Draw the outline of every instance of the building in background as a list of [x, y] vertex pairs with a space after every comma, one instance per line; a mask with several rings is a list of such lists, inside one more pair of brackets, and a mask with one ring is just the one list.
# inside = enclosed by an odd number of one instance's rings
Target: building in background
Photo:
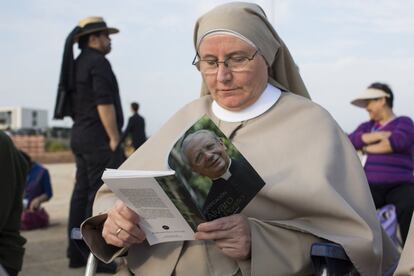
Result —
[[74, 162], [74, 157], [70, 150], [70, 137], [71, 127], [65, 127], [49, 126], [48, 111], [43, 109], [20, 107], [22, 106], [14, 106], [12, 107], [0, 107], [0, 130], [4, 130], [10, 137], [18, 149], [25, 152], [34, 160], [40, 163], [51, 163]]
[[7, 130], [5, 129], [18, 130], [24, 129], [39, 130], [45, 130], [48, 126], [48, 115], [47, 110], [40, 109], [28, 108], [16, 106], [17, 107], [0, 107], [0, 129]]

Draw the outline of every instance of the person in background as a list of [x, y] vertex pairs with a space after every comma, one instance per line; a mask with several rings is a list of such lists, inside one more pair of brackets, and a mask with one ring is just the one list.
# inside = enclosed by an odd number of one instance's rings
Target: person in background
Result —
[[52, 198], [53, 194], [49, 171], [45, 167], [41, 165], [37, 162], [32, 160], [29, 155], [22, 151], [21, 153], [24, 157], [30, 168], [27, 178], [24, 193], [23, 204], [24, 202], [24, 207], [30, 211], [34, 211], [40, 208], [42, 203], [48, 201]]
[[[74, 268], [85, 266], [89, 252], [86, 247], [79, 247], [71, 238], [72, 229], [80, 227], [81, 222], [92, 214], [92, 206], [96, 192], [102, 185], [101, 177], [105, 168], [117, 168], [124, 160], [123, 152], [120, 146], [120, 136], [123, 123], [123, 114], [117, 80], [109, 62], [105, 56], [111, 52], [111, 35], [119, 32], [117, 28], [108, 27], [102, 17], [88, 17], [80, 21], [67, 37], [64, 52], [54, 118], [60, 118], [67, 116], [71, 116], [74, 122], [71, 132], [71, 148], [75, 156], [76, 166], [76, 180], [70, 203], [68, 230], [68, 249], [69, 267]], [[76, 41], [81, 51], [77, 58], [73, 61], [73, 45]]]
[[406, 116], [396, 116], [393, 110], [393, 104], [394, 96], [392, 90], [387, 84], [376, 82], [368, 87], [362, 94], [351, 102], [355, 106], [365, 108], [368, 113], [370, 120], [359, 125], [349, 136], [350, 139], [356, 150], [362, 151], [366, 158], [364, 168], [371, 192], [376, 208], [380, 208], [387, 204], [394, 204], [396, 207], [397, 219], [400, 226], [401, 237], [404, 244], [405, 243], [414, 208], [414, 184], [413, 165], [414, 125], [412, 120]]
[[125, 129], [121, 138], [121, 142], [129, 135], [130, 135], [134, 149], [135, 150], [139, 148], [147, 139], [145, 129], [145, 120], [139, 113], [139, 104], [136, 102], [132, 102], [131, 105], [131, 112], [134, 114], [129, 118], [127, 126]]
[[0, 190], [0, 265], [5, 269], [9, 276], [16, 276], [21, 269], [23, 261], [25, 238], [20, 235], [20, 219], [23, 207], [22, 204], [22, 199], [26, 178], [28, 171], [28, 165], [24, 158], [16, 148], [10, 138], [2, 131], [0, 131], [0, 183], [1, 181]]
[[[200, 17], [195, 24], [194, 35], [195, 57], [193, 63], [200, 73], [203, 84], [203, 96], [187, 104], [168, 120], [165, 125], [132, 155], [120, 168], [142, 170], [165, 170], [167, 158], [173, 145], [194, 122], [207, 115], [230, 140], [263, 179], [266, 184], [240, 213], [199, 224], [193, 240], [163, 243], [152, 246], [147, 245], [145, 233], [138, 225], [140, 217], [121, 201], [104, 185], [99, 191], [94, 204], [94, 216], [82, 223], [82, 235], [96, 257], [107, 262], [126, 253], [129, 270], [136, 275], [208, 276], [213, 275], [310, 275], [314, 273], [309, 252], [312, 244], [328, 240], [341, 245], [361, 275], [380, 275], [391, 269], [398, 259], [398, 254], [376, 219], [374, 206], [363, 171], [355, 151], [343, 131], [326, 110], [309, 100], [309, 95], [289, 50], [269, 22], [262, 8], [256, 4], [243, 2], [230, 2], [216, 7]], [[172, 96], [163, 100], [168, 103]]]
[[11, 137], [12, 135], [12, 130], [10, 126], [8, 126], [4, 131], [4, 133]]

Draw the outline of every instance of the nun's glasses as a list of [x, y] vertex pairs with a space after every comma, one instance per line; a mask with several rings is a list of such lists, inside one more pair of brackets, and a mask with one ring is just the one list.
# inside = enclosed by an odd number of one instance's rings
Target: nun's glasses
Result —
[[243, 71], [248, 63], [253, 60], [259, 51], [257, 50], [251, 57], [240, 55], [235, 55], [227, 57], [224, 61], [220, 61], [212, 59], [204, 59], [196, 60], [200, 56], [197, 54], [194, 58], [192, 64], [196, 66], [199, 71], [204, 74], [215, 74], [218, 72], [219, 64], [222, 63], [225, 67], [229, 69], [233, 72], [239, 72]]

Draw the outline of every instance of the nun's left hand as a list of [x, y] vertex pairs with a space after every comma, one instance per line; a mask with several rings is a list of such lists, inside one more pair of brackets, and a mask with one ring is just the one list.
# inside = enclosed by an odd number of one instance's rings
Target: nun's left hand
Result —
[[234, 259], [243, 260], [250, 258], [251, 246], [251, 236], [250, 229], [247, 218], [240, 214], [230, 216], [217, 219], [209, 222], [201, 223], [197, 228], [197, 232], [195, 236], [196, 240], [214, 240], [216, 244], [224, 254]]

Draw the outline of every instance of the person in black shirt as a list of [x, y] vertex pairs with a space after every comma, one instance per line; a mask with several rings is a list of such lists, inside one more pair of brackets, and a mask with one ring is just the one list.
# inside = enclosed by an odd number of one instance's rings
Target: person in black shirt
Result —
[[133, 115], [129, 118], [127, 126], [121, 138], [121, 143], [130, 133], [132, 140], [132, 144], [135, 150], [139, 148], [147, 139], [145, 131], [145, 122], [144, 118], [140, 115], [138, 113], [139, 109], [139, 105], [137, 102], [133, 102], [132, 104], [131, 102], [131, 110], [133, 114]]
[[17, 149], [8, 135], [4, 132], [0, 130], [0, 177], [1, 181], [0, 190], [0, 275], [3, 275], [2, 266], [7, 273], [5, 275], [16, 276], [22, 267], [24, 252], [24, 245], [27, 241], [20, 233], [20, 219], [23, 207], [22, 200], [26, 177], [29, 170], [29, 166]]
[[[85, 266], [88, 254], [87, 248], [77, 246], [71, 238], [72, 229], [79, 228], [81, 223], [92, 214], [92, 205], [96, 193], [103, 183], [101, 177], [105, 168], [117, 168], [124, 160], [123, 152], [120, 148], [120, 135], [123, 123], [123, 114], [117, 81], [109, 62], [105, 57], [111, 50], [111, 40], [109, 35], [119, 32], [118, 29], [107, 27], [102, 17], [89, 17], [80, 21], [79, 25], [71, 32], [66, 41], [57, 101], [55, 112], [55, 118], [61, 118], [69, 114], [74, 122], [71, 134], [71, 146], [76, 162], [76, 180], [70, 203], [68, 230], [69, 244], [67, 252], [69, 260], [69, 267], [78, 267]], [[77, 58], [73, 60], [72, 45], [77, 42], [81, 52]]]

